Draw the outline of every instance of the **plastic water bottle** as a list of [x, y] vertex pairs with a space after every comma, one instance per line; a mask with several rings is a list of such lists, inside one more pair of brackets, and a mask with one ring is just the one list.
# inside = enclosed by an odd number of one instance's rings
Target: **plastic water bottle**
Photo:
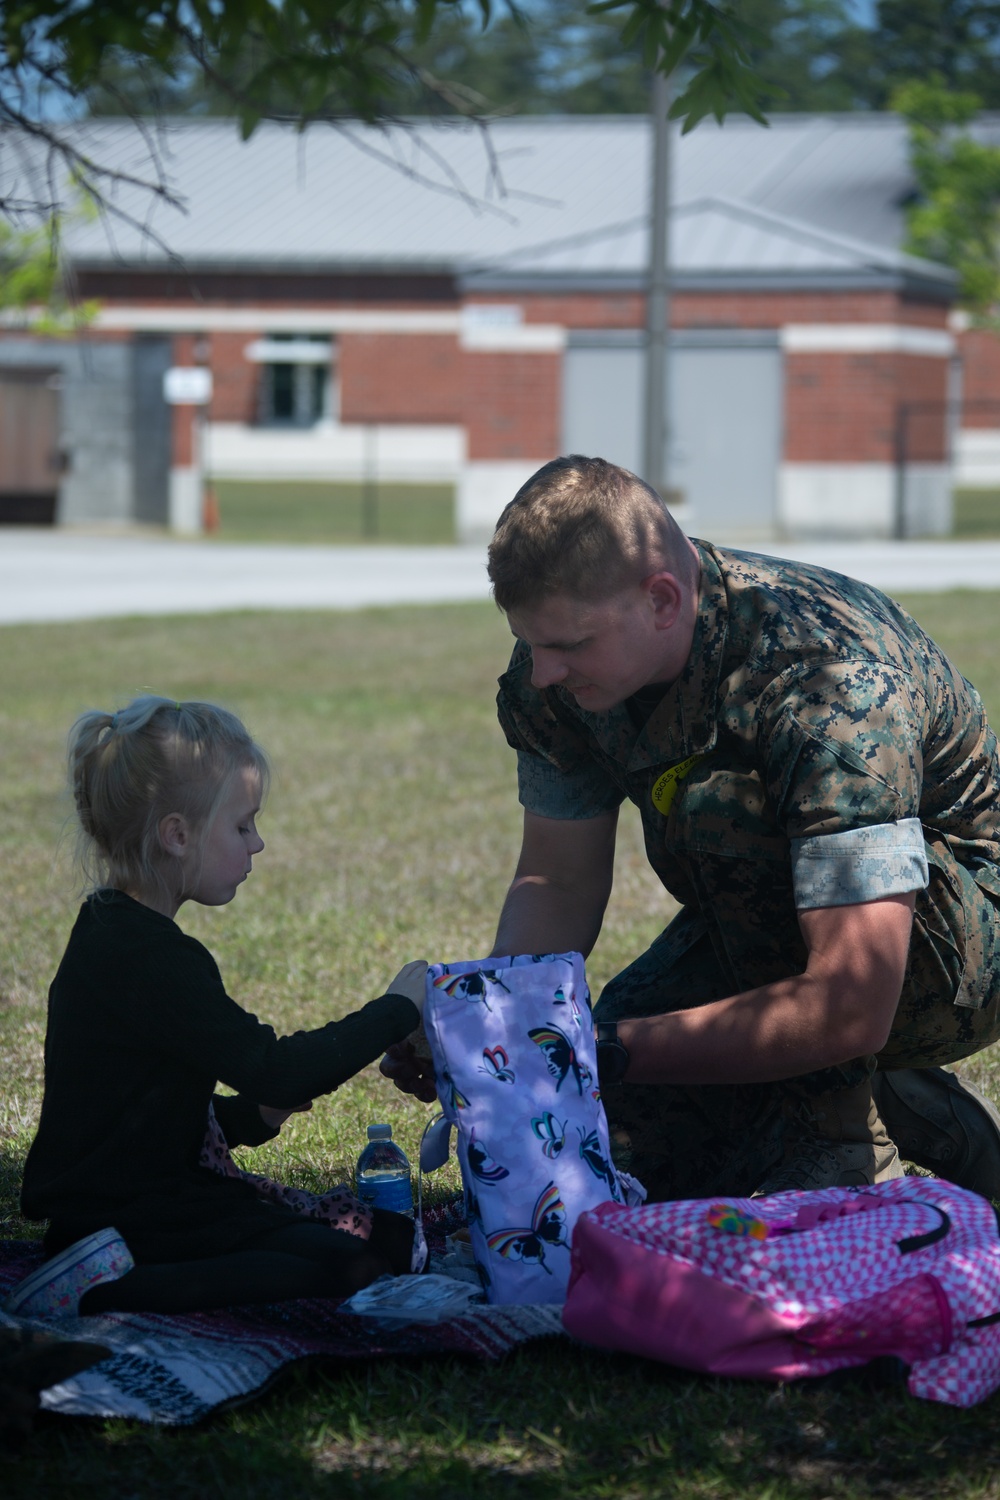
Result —
[[410, 1162], [401, 1148], [392, 1138], [392, 1127], [388, 1124], [372, 1124], [367, 1127], [368, 1144], [359, 1157], [356, 1170], [356, 1188], [358, 1198], [370, 1207], [389, 1210], [413, 1216], [413, 1200]]

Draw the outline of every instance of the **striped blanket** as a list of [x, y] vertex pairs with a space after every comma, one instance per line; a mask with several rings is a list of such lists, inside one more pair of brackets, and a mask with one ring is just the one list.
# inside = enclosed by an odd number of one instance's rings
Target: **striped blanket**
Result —
[[[240, 1404], [266, 1390], [291, 1363], [311, 1358], [338, 1359], [449, 1354], [496, 1360], [524, 1341], [562, 1333], [558, 1306], [484, 1307], [448, 1323], [388, 1328], [340, 1311], [340, 1303], [332, 1300], [298, 1300], [182, 1316], [113, 1314], [32, 1325], [110, 1347], [112, 1356], [42, 1393], [42, 1409], [69, 1415], [121, 1417], [162, 1425], [189, 1425], [220, 1409]], [[39, 1247], [32, 1242], [0, 1240], [0, 1297], [41, 1262]], [[449, 1225], [440, 1209], [437, 1226], [428, 1211], [427, 1226], [431, 1247]]]

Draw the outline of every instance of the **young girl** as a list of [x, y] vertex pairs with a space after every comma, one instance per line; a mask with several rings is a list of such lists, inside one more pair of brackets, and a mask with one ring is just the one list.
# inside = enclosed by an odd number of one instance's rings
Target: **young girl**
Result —
[[[70, 773], [86, 867], [100, 882], [83, 906], [49, 994], [42, 1118], [25, 1167], [21, 1204], [27, 1217], [51, 1219], [44, 1247], [54, 1259], [10, 1297], [10, 1311], [92, 1313], [114, 1309], [177, 1312], [303, 1296], [344, 1296], [385, 1273], [409, 1271], [414, 1225], [402, 1215], [358, 1208], [348, 1233], [261, 1197], [251, 1182], [199, 1166], [211, 1106], [229, 1146], [269, 1140], [292, 1112], [334, 1089], [417, 1027], [423, 1007], [423, 963], [407, 965], [384, 995], [353, 1014], [312, 1031], [281, 1037], [229, 998], [210, 952], [173, 921], [185, 900], [216, 907], [231, 902], [264, 845], [254, 824], [268, 780], [267, 760], [236, 716], [213, 705], [143, 696], [116, 713], [87, 712], [74, 724], [69, 745]], [[213, 1095], [217, 1079], [238, 1091], [236, 1097]], [[96, 1263], [103, 1281], [87, 1291]]]

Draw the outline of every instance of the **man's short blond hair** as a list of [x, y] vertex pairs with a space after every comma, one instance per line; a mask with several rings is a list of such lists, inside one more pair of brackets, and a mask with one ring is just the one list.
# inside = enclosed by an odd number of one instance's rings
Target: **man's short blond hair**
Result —
[[501, 514], [488, 553], [488, 572], [497, 606], [505, 612], [533, 607], [551, 595], [562, 594], [587, 602], [602, 601], [663, 567], [687, 579], [693, 566], [684, 535], [659, 495], [634, 474], [603, 459], [574, 454], [549, 461], [528, 480]]

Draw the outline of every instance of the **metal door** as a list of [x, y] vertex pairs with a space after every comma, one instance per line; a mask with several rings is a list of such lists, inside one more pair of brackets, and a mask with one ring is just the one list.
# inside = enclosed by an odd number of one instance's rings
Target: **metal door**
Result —
[[43, 368], [18, 367], [0, 369], [0, 523], [50, 524], [54, 521], [62, 463], [58, 440], [58, 371]]
[[672, 362], [671, 403], [674, 415], [669, 476], [671, 487], [683, 493], [698, 533], [709, 539], [773, 534], [776, 518], [778, 468], [781, 454], [781, 354], [777, 347], [682, 347], [677, 348]]
[[[706, 537], [769, 535], [774, 530], [782, 436], [782, 365], [775, 333], [695, 330], [675, 333], [671, 343], [668, 398], [671, 407], [669, 481], [674, 503], [684, 504], [684, 525]], [[563, 451], [599, 455], [637, 472], [641, 464], [641, 422], [643, 382], [642, 335], [624, 332], [573, 335], [565, 356], [563, 392]]]
[[565, 352], [563, 375], [563, 452], [597, 456], [635, 472], [641, 467], [643, 376], [642, 350], [635, 336], [627, 335], [621, 342], [570, 343]]

